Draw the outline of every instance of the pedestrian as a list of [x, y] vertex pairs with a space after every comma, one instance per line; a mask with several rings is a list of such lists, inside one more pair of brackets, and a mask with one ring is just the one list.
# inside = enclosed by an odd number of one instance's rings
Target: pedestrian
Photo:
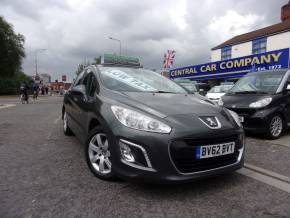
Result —
[[38, 84], [34, 82], [32, 86], [33, 95], [33, 99], [36, 100], [37, 100], [39, 88]]
[[26, 82], [24, 81], [25, 82], [21, 82], [20, 86], [20, 90], [21, 100], [23, 104], [25, 100], [28, 105], [28, 90], [29, 88]]

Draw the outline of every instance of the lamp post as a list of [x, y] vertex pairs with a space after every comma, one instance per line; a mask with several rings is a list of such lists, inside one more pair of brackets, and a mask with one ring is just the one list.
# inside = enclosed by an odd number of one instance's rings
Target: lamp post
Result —
[[120, 42], [119, 43], [119, 47], [120, 45], [119, 50], [119, 54], [121, 57], [121, 40], [117, 39], [118, 38], [109, 37], [108, 38], [112, 40]]
[[37, 76], [38, 74], [38, 67], [37, 60], [38, 62], [37, 57], [38, 52], [46, 51], [48, 49], [35, 49], [35, 72]]

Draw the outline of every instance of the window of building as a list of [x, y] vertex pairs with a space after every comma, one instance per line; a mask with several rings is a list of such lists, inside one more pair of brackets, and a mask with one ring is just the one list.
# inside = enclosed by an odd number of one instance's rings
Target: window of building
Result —
[[252, 54], [256, 54], [265, 53], [266, 51], [267, 43], [267, 39], [265, 36], [264, 38], [260, 38], [252, 41]]
[[232, 47], [230, 46], [228, 46], [221, 49], [221, 60], [226, 60], [231, 59]]

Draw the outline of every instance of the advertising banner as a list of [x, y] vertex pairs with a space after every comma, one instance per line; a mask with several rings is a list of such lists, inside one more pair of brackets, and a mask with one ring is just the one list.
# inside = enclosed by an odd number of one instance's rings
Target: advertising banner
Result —
[[173, 79], [181, 78], [195, 80], [210, 79], [217, 78], [240, 77], [250, 72], [277, 69], [289, 68], [289, 49], [284, 49], [280, 50], [277, 50], [255, 55], [246, 56], [238, 58], [221, 61], [198, 65], [174, 69], [170, 71], [170, 78]]
[[136, 66], [140, 66], [140, 62], [139, 58], [135, 57], [127, 56], [121, 56], [113, 54], [104, 54], [102, 57], [102, 64], [107, 65], [105, 64], [111, 65], [109, 64], [118, 65], [125, 65]]

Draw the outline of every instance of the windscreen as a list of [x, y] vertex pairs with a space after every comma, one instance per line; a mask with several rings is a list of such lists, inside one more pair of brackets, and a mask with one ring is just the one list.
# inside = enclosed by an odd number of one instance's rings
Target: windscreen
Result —
[[285, 72], [280, 71], [278, 72], [273, 72], [257, 73], [249, 74], [238, 81], [236, 85], [230, 90], [230, 93], [267, 93], [272, 94], [276, 92], [285, 74]]
[[187, 93], [187, 91], [172, 81], [152, 71], [144, 69], [129, 68], [115, 67], [100, 67], [100, 73], [101, 79], [104, 86], [109, 89], [117, 91], [130, 92], [150, 92], [171, 93]]

